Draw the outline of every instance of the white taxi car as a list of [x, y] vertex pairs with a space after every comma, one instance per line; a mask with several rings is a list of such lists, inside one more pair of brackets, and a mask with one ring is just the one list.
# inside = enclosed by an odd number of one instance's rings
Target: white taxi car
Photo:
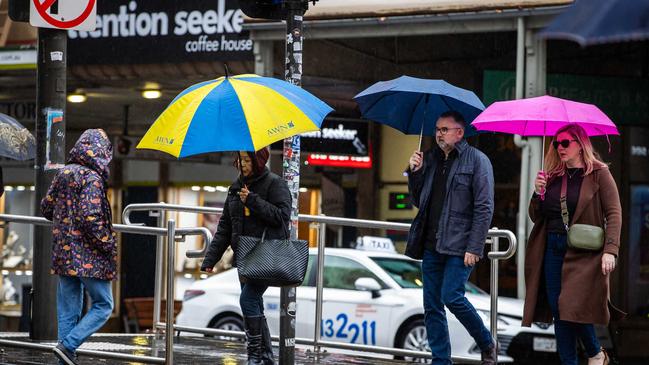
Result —
[[[423, 315], [423, 299], [421, 263], [396, 253], [327, 248], [325, 259], [322, 324], [320, 333], [323, 340], [428, 351]], [[233, 269], [193, 283], [185, 292], [182, 309], [177, 318], [177, 325], [215, 328], [243, 331], [243, 321], [239, 304], [240, 286], [236, 270]], [[535, 325], [530, 328], [520, 326], [523, 308], [522, 300], [500, 297], [498, 303], [498, 339], [500, 343], [500, 362], [525, 362], [525, 360], [556, 359], [556, 343], [552, 328], [541, 328]], [[297, 311], [296, 338], [313, 338], [315, 327], [316, 272], [317, 252], [311, 248], [309, 263], [304, 284], [297, 289]], [[448, 324], [453, 355], [480, 359], [480, 351], [474, 341], [456, 318], [447, 310]], [[265, 314], [272, 334], [277, 335], [279, 331], [280, 289], [271, 286], [264, 295]], [[466, 287], [467, 297], [476, 309], [487, 326], [489, 325], [490, 296], [469, 282]]]

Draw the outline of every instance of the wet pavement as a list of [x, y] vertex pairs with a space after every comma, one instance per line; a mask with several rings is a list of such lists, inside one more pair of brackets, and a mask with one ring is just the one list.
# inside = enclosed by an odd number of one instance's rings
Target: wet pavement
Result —
[[[197, 337], [181, 337], [174, 338], [174, 364], [180, 365], [184, 364], [237, 365], [246, 363], [245, 345], [241, 342], [223, 341], [211, 338]], [[83, 345], [81, 349], [115, 352], [119, 353], [159, 357], [164, 358], [164, 338], [156, 340], [154, 336], [145, 334], [121, 335], [109, 335], [99, 334], [92, 337]], [[406, 364], [406, 362], [340, 354], [326, 353], [317, 359], [307, 349], [297, 348], [295, 356], [295, 364], [356, 364], [360, 365], [369, 364], [377, 365], [400, 364]], [[52, 353], [35, 350], [16, 348], [0, 345], [0, 365], [58, 364], [57, 360]], [[127, 364], [134, 365], [143, 363], [122, 361], [109, 359], [101, 359], [81, 356], [78, 363], [88, 365], [93, 364], [110, 365]], [[30, 341], [26, 333], [1, 333], [0, 340]], [[55, 345], [55, 342], [38, 342], [42, 344]], [[278, 349], [274, 347], [276, 359]]]

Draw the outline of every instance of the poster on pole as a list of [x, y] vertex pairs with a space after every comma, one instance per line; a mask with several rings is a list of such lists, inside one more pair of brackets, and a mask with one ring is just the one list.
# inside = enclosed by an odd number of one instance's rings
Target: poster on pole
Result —
[[64, 114], [61, 109], [55, 109], [47, 108], [45, 111], [47, 123], [46, 148], [46, 162], [44, 168], [46, 171], [59, 169], [65, 166], [65, 133]]

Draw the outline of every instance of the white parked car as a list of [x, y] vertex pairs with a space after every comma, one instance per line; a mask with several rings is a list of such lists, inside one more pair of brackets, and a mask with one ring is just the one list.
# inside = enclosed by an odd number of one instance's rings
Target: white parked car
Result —
[[[423, 315], [423, 299], [421, 263], [396, 253], [327, 248], [325, 257], [323, 307], [321, 334], [323, 340], [428, 351]], [[240, 287], [236, 269], [227, 271], [193, 283], [185, 293], [181, 312], [177, 318], [177, 324], [187, 326], [216, 328], [243, 331], [243, 323], [239, 302]], [[500, 297], [499, 301], [498, 334], [501, 362], [522, 361], [541, 358], [556, 359], [556, 343], [552, 328], [541, 328], [535, 325], [530, 328], [520, 326], [523, 309], [523, 300]], [[313, 338], [315, 329], [316, 267], [317, 252], [312, 248], [305, 283], [297, 289], [297, 313], [296, 338]], [[453, 355], [480, 359], [480, 351], [476, 344], [454, 315], [447, 311], [448, 324]], [[264, 295], [265, 314], [272, 334], [277, 335], [279, 331], [280, 288], [270, 287]], [[478, 312], [489, 327], [490, 296], [469, 282], [466, 287], [468, 298]]]

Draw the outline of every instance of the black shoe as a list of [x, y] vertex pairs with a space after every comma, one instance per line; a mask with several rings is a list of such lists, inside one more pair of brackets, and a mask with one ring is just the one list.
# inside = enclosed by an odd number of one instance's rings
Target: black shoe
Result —
[[494, 341], [492, 345], [488, 350], [484, 351], [481, 352], [481, 361], [482, 359], [481, 365], [493, 365], [497, 364], [498, 360], [498, 347], [496, 342]]
[[262, 360], [264, 365], [275, 365], [272, 344], [271, 337], [269, 329], [266, 318], [263, 316], [262, 325]]
[[247, 365], [263, 365], [264, 363], [262, 359], [263, 345], [262, 324], [264, 316], [255, 316], [253, 317], [244, 317], [244, 321], [247, 344], [247, 352], [248, 356]]
[[76, 357], [74, 354], [64, 347], [62, 343], [59, 343], [53, 350], [54, 354], [63, 362], [68, 365], [78, 365], [80, 364], [76, 361]]

